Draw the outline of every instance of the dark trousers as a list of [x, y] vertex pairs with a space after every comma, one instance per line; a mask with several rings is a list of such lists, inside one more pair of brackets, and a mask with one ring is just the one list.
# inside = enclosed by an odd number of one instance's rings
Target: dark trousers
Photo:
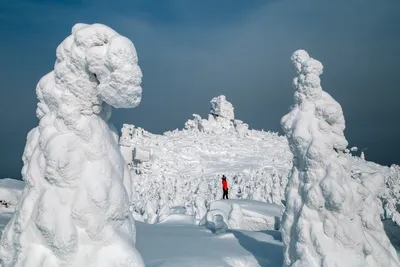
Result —
[[230, 199], [228, 197], [228, 189], [223, 189], [223, 198], [224, 200], [226, 196], [226, 199]]

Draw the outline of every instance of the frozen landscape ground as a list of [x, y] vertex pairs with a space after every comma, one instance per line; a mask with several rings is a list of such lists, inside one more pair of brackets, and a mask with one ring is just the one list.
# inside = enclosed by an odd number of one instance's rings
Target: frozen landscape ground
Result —
[[[141, 74], [135, 49], [130, 41], [104, 25], [76, 24], [70, 35], [59, 46], [54, 70], [42, 78], [37, 87], [39, 125], [28, 134], [23, 158], [22, 181], [7, 179], [0, 180], [0, 267], [110, 266], [121, 267], [223, 266], [227, 267], [300, 266], [400, 266], [394, 247], [399, 244], [400, 166], [386, 167], [366, 160], [365, 155], [355, 156], [356, 148], [349, 150], [344, 134], [345, 123], [340, 104], [321, 89], [319, 76], [322, 72], [322, 64], [312, 58], [304, 51], [298, 51], [291, 57], [299, 76], [294, 79], [295, 104], [282, 120], [285, 137], [275, 133], [250, 129], [246, 123], [235, 118], [234, 107], [224, 96], [213, 97], [207, 120], [195, 114], [184, 124], [184, 128], [159, 135], [150, 133], [140, 127], [124, 124], [120, 139], [110, 121], [111, 108], [133, 108], [141, 101]], [[221, 174], [228, 176], [230, 200], [222, 200]]]

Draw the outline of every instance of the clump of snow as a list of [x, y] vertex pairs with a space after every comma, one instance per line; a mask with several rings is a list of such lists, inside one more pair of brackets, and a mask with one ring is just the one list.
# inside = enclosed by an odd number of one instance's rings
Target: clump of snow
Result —
[[[284, 266], [400, 266], [395, 250], [386, 237], [381, 222], [376, 220], [380, 213], [375, 197], [378, 193], [369, 186], [372, 180], [365, 178], [362, 183], [351, 177], [348, 158], [344, 153], [348, 143], [344, 136], [345, 122], [341, 106], [327, 93], [322, 90], [319, 77], [322, 73], [323, 67], [320, 62], [310, 57], [306, 51], [298, 50], [292, 55], [292, 60], [297, 70], [298, 75], [292, 83], [295, 89], [294, 98], [295, 104], [290, 112], [282, 118], [281, 125], [288, 139], [289, 145], [294, 157], [293, 164], [285, 194], [286, 208], [282, 220], [282, 232], [284, 244]], [[369, 203], [369, 216], [365, 212], [367, 208], [362, 203]], [[373, 195], [368, 199], [368, 194]]]
[[39, 81], [36, 91], [39, 102], [37, 106], [37, 116], [40, 121], [38, 126], [29, 132], [23, 158], [22, 176], [26, 184], [16, 212], [4, 230], [0, 243], [0, 265], [4, 267], [89, 266], [144, 266], [143, 260], [135, 247], [136, 232], [133, 219], [129, 209], [132, 188], [130, 174], [118, 147], [118, 135], [114, 128], [108, 121], [111, 115], [111, 107], [120, 108], [132, 108], [140, 103], [142, 90], [140, 86], [142, 76], [135, 48], [131, 41], [105, 25], [97, 24], [89, 25], [79, 23], [72, 28], [72, 33], [57, 47], [57, 59], [53, 71], [46, 75]]

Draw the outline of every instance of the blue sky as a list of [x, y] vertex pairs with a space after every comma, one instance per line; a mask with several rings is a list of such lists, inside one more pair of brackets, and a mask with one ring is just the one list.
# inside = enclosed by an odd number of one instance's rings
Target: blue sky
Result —
[[139, 63], [143, 71], [143, 100], [139, 108], [114, 111], [112, 119], [118, 128], [125, 122], [135, 124], [153, 132], [161, 132], [183, 127], [184, 123], [194, 112], [204, 116], [208, 113], [210, 99], [223, 93], [234, 106], [236, 117], [250, 124], [252, 128], [280, 131], [280, 120], [292, 103], [293, 90], [291, 84], [295, 73], [290, 60], [291, 54], [298, 49], [304, 49], [323, 63], [322, 87], [343, 106], [347, 127], [345, 133], [351, 145], [367, 148], [366, 158], [383, 164], [400, 163], [399, 143], [400, 129], [398, 117], [400, 113], [398, 75], [400, 36], [400, 2], [396, 0], [356, 0], [352, 1], [290, 0], [158, 0], [100, 1], [2, 0], [0, 4], [0, 89], [1, 129], [0, 177], [20, 177], [21, 159], [27, 132], [38, 124], [35, 114], [36, 101], [35, 88], [40, 78], [52, 70], [55, 60], [55, 50], [59, 43], [70, 34], [72, 26], [78, 22], [107, 24], [133, 41], [138, 51]]

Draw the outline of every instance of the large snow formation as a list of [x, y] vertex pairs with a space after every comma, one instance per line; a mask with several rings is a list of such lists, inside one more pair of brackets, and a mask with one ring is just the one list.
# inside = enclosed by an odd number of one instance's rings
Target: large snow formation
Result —
[[383, 186], [384, 181], [381, 175], [364, 174], [357, 179], [351, 178], [348, 158], [343, 154], [348, 144], [344, 136], [345, 122], [341, 106], [327, 93], [322, 90], [319, 77], [322, 73], [323, 67], [320, 62], [312, 58], [303, 50], [298, 50], [292, 56], [292, 60], [296, 68], [298, 75], [292, 83], [295, 89], [294, 98], [295, 104], [290, 112], [282, 118], [281, 125], [288, 139], [289, 145], [294, 157], [293, 166], [285, 193], [286, 207], [282, 220], [282, 232], [284, 244], [284, 266], [353, 266], [400, 266], [396, 253], [384, 232], [383, 226], [379, 217], [381, 205], [376, 202], [379, 189]]
[[7, 267], [104, 266], [129, 267], [144, 266], [143, 261], [135, 247], [135, 226], [129, 207], [132, 191], [130, 174], [117, 145], [118, 137], [114, 127], [107, 123], [111, 115], [111, 106], [118, 108], [132, 108], [140, 103], [142, 90], [140, 86], [142, 77], [135, 48], [131, 41], [105, 25], [97, 24], [76, 24], [72, 29], [72, 33], [57, 47], [57, 58], [54, 69], [39, 81], [36, 91], [39, 102], [37, 106], [37, 116], [40, 121], [38, 126], [29, 132], [23, 158], [24, 165], [21, 173], [26, 184], [16, 213], [6, 227], [0, 243], [0, 266]]

